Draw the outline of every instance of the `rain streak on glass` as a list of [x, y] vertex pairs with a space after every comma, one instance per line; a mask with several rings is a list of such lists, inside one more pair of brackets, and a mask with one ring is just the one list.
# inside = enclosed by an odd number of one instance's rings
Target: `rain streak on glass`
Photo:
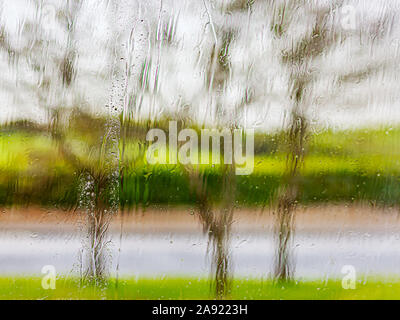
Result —
[[[400, 8], [397, 0], [294, 1], [222, 0], [151, 0], [146, 2], [130, 0], [21, 0], [0, 2], [0, 266], [0, 281], [24, 278], [17, 290], [0, 292], [0, 299], [13, 298], [11, 291], [26, 299], [49, 298], [171, 299], [176, 298], [256, 299], [271, 298], [400, 298], [397, 292], [400, 264], [398, 207], [400, 196], [400, 140], [399, 83]], [[43, 278], [42, 284], [30, 283], [33, 276]], [[29, 287], [38, 285], [39, 291], [33, 294]]]

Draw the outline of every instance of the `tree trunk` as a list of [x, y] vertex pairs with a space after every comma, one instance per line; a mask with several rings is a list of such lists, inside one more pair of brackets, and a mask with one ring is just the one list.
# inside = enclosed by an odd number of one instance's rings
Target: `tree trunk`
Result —
[[304, 149], [306, 137], [307, 123], [305, 117], [297, 111], [293, 111], [292, 118], [287, 138], [287, 142], [289, 146], [289, 151], [287, 156], [285, 179], [283, 188], [279, 191], [278, 196], [277, 206], [275, 214], [275, 241], [277, 241], [274, 270], [274, 276], [277, 281], [290, 281], [293, 276], [295, 266], [292, 257], [291, 251], [295, 228], [294, 222], [296, 205], [299, 192], [299, 184], [298, 180], [299, 170], [304, 160]]

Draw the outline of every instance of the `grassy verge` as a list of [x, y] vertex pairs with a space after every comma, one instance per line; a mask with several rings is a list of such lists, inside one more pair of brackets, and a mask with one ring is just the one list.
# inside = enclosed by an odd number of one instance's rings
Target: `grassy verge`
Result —
[[[78, 280], [70, 279], [58, 279], [55, 290], [44, 290], [41, 285], [41, 278], [20, 278], [0, 278], [0, 299], [91, 299], [137, 299], [141, 300], [154, 299], [166, 300], [171, 299], [212, 299], [209, 288], [209, 282], [205, 279], [174, 278], [156, 279], [121, 279], [116, 286], [114, 279], [102, 288], [96, 288], [89, 285], [80, 285]], [[355, 289], [344, 290], [339, 280], [331, 280], [327, 282], [319, 281], [300, 281], [289, 284], [275, 284], [268, 280], [264, 281], [253, 279], [251, 280], [235, 280], [231, 294], [228, 299], [250, 300], [257, 299], [263, 300], [276, 299], [307, 299], [316, 300], [343, 299], [347, 300], [358, 299], [400, 299], [400, 282], [393, 280], [371, 280], [364, 283], [358, 282]]]
[[[400, 128], [382, 128], [378, 129], [332, 132], [325, 131], [310, 137], [304, 165], [300, 170], [299, 183], [300, 195], [298, 200], [302, 203], [368, 201], [374, 204], [397, 205], [400, 198]], [[59, 151], [56, 144], [46, 132], [33, 132], [20, 129], [6, 129], [0, 127], [0, 205], [4, 206], [17, 204], [24, 205], [34, 204], [48, 207], [59, 206], [74, 206], [79, 196], [79, 173]], [[121, 189], [120, 196], [121, 206], [131, 207], [139, 205], [164, 204], [179, 205], [195, 204], [196, 200], [195, 194], [190, 192], [190, 179], [181, 165], [151, 165], [146, 163], [144, 154], [148, 146], [134, 134], [127, 138], [121, 163]], [[268, 204], [273, 198], [280, 186], [285, 168], [285, 143], [278, 134], [257, 134], [255, 142], [254, 172], [247, 176], [236, 176], [236, 203], [241, 206], [260, 206]], [[67, 141], [68, 148], [88, 167], [96, 168], [98, 148], [92, 146], [91, 138], [88, 133], [84, 133], [71, 129]], [[217, 203], [222, 196], [222, 174], [219, 166], [203, 165], [201, 169], [207, 182], [207, 190], [210, 201]]]

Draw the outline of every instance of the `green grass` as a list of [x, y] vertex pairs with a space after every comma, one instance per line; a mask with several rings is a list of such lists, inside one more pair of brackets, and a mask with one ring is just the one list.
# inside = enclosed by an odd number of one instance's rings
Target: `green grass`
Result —
[[[41, 285], [41, 278], [0, 278], [0, 299], [27, 299], [31, 300], [42, 299], [121, 299], [140, 300], [197, 299], [201, 300], [212, 299], [209, 283], [206, 279], [169, 278], [159, 279], [121, 279], [116, 287], [115, 280], [111, 280], [108, 284], [101, 288], [96, 288], [89, 285], [80, 285], [78, 280], [70, 279], [57, 279], [55, 290], [44, 290]], [[340, 280], [330, 280], [326, 283], [322, 281], [299, 281], [288, 284], [275, 284], [269, 280], [259, 280], [255, 279], [247, 280], [242, 279], [233, 281], [232, 293], [227, 299], [249, 300], [258, 299], [262, 300], [279, 299], [288, 299], [292, 300], [303, 299], [319, 300], [342, 299], [349, 300], [356, 299], [381, 299], [385, 300], [400, 299], [400, 281], [372, 279], [365, 283], [358, 281], [355, 289], [343, 289]]]
[[[380, 128], [339, 131], [324, 131], [311, 136], [307, 145], [306, 156], [299, 179], [300, 195], [298, 200], [302, 203], [341, 202], [368, 201], [375, 204], [396, 205], [400, 199], [400, 128]], [[79, 196], [79, 188], [77, 171], [59, 151], [55, 142], [46, 131], [31, 132], [20, 129], [0, 129], [0, 206], [32, 204], [49, 207], [58, 206], [74, 206]], [[148, 165], [145, 160], [146, 145], [139, 141], [137, 135], [131, 135], [126, 139], [124, 156], [121, 162], [123, 185], [120, 195], [121, 206], [133, 207], [139, 205], [167, 204], [176, 205], [192, 205], [197, 201], [190, 189], [190, 179], [181, 165]], [[282, 176], [285, 171], [285, 145], [281, 133], [271, 134], [262, 134], [258, 133], [255, 138], [254, 173], [248, 176], [236, 176], [236, 203], [240, 206], [260, 206], [270, 203], [282, 182]], [[89, 167], [97, 168], [98, 152], [95, 142], [97, 136], [71, 129], [67, 140], [70, 149], [79, 159]], [[218, 202], [222, 197], [222, 175], [219, 166], [211, 166], [203, 165], [210, 201]]]

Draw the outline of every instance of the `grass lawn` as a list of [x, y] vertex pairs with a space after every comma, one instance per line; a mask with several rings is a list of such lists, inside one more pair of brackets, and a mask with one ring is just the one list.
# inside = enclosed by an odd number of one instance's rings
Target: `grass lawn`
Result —
[[[44, 290], [41, 285], [41, 278], [28, 278], [16, 277], [14, 278], [0, 278], [0, 299], [91, 299], [123, 299], [154, 300], [159, 299], [163, 300], [176, 299], [212, 299], [209, 283], [206, 279], [173, 278], [155, 279], [120, 279], [117, 286], [113, 279], [101, 288], [97, 288], [89, 285], [80, 285], [76, 279], [66, 279], [62, 278], [57, 280], [55, 290]], [[247, 280], [242, 279], [234, 281], [231, 295], [227, 299], [249, 300], [258, 299], [321, 299], [325, 300], [334, 299], [400, 299], [400, 281], [392, 280], [369, 280], [365, 283], [357, 282], [356, 289], [343, 289], [340, 280], [320, 281], [300, 281], [289, 284], [275, 284], [268, 280], [259, 280], [255, 279]]]
[[[298, 201], [305, 204], [312, 203], [368, 201], [375, 204], [396, 205], [400, 198], [400, 128], [381, 128], [377, 129], [333, 132], [327, 131], [312, 135], [309, 140], [304, 164], [300, 169], [299, 184], [300, 192]], [[64, 207], [72, 207], [78, 202], [80, 183], [76, 168], [59, 152], [56, 144], [46, 132], [25, 132], [20, 130], [4, 131], [0, 126], [0, 206], [27, 205], [33, 204], [48, 207], [56, 205]], [[145, 146], [130, 136], [126, 144], [124, 156], [121, 160], [123, 186], [120, 191], [120, 204], [126, 208], [154, 204], [189, 205], [196, 203], [197, 199], [190, 188], [190, 179], [181, 165], [150, 165], [145, 162]], [[286, 158], [285, 144], [279, 136], [264, 134], [259, 134], [256, 138], [255, 145], [254, 172], [248, 176], [235, 176], [237, 186], [235, 196], [237, 205], [244, 207], [251, 206], [263, 206], [270, 203], [282, 183], [282, 176], [285, 172]], [[88, 137], [71, 130], [67, 145], [78, 158], [90, 168], [97, 168], [98, 150], [87, 141]], [[202, 165], [201, 169], [207, 182], [208, 197], [212, 203], [219, 203], [223, 194], [221, 187], [222, 179], [220, 166]]]

